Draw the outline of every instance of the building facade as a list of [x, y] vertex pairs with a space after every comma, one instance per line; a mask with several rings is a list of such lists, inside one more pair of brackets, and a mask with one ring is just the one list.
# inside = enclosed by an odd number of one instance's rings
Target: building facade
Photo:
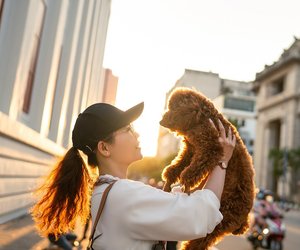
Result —
[[[256, 168], [256, 180], [259, 186], [270, 189], [274, 189], [273, 170], [273, 164], [269, 157], [269, 153], [271, 149], [294, 149], [300, 147], [300, 40], [295, 38], [294, 42], [289, 49], [285, 50], [279, 59], [273, 64], [265, 67], [265, 69], [259, 73], [257, 73], [254, 87], [257, 94], [257, 128], [256, 132], [257, 136], [254, 161]], [[289, 185], [283, 186], [283, 178], [276, 191], [280, 195], [289, 195]], [[287, 182], [291, 181], [289, 175], [287, 175]], [[300, 201], [299, 193], [297, 199]]]
[[71, 129], [79, 113], [86, 107], [92, 103], [102, 101], [104, 85], [102, 73], [102, 65], [111, 4], [110, 0], [16, 0], [0, 0], [0, 84], [1, 88], [0, 95], [0, 224], [27, 212], [33, 201], [31, 193], [36, 187], [38, 178], [49, 171], [49, 166], [55, 162], [57, 157], [61, 156], [70, 145]]
[[[237, 123], [239, 130], [241, 136], [250, 153], [253, 154], [253, 147], [255, 139], [255, 128], [256, 124], [255, 111], [255, 95], [252, 89], [254, 85], [250, 82], [246, 82], [224, 79], [220, 78], [218, 74], [210, 72], [206, 72], [194, 70], [186, 69], [184, 75], [178, 80], [174, 86], [166, 95], [166, 101], [165, 110], [167, 107], [167, 101], [172, 91], [177, 87], [185, 87], [192, 88], [202, 93], [210, 99], [211, 99], [217, 109], [228, 119]], [[163, 158], [177, 153], [180, 146], [180, 140], [172, 134], [165, 128], [161, 127], [158, 140], [158, 145], [157, 156]]]
[[223, 88], [219, 96], [212, 100], [215, 106], [218, 110], [221, 113], [237, 127], [240, 135], [244, 143], [248, 150], [249, 154], [253, 156], [254, 150], [255, 135], [256, 125], [256, 97], [252, 89], [254, 84], [247, 82], [243, 82], [227, 80], [225, 78]]
[[112, 70], [108, 69], [103, 69], [103, 75], [102, 73], [104, 80], [103, 78], [104, 83], [103, 94], [102, 98], [103, 102], [112, 104], [113, 106], [115, 103], [116, 98], [118, 83], [118, 77], [114, 75], [113, 76]]

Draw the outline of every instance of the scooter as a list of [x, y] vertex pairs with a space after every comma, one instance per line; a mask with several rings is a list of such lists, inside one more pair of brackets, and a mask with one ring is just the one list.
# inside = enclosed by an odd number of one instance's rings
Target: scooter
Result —
[[72, 250], [74, 246], [77, 250], [81, 249], [80, 243], [77, 239], [77, 235], [73, 233], [67, 233], [62, 235], [56, 239], [54, 235], [50, 234], [48, 236], [49, 242], [50, 240], [50, 245], [45, 249], [43, 250], [55, 250], [53, 249]]
[[74, 233], [70, 233], [62, 234], [60, 237], [56, 238], [53, 234], [49, 234], [48, 237], [49, 243], [50, 243], [48, 247], [43, 249], [44, 250], [74, 250], [72, 249], [81, 250], [82, 248], [82, 241], [83, 241], [88, 238], [90, 222], [90, 220], [88, 220], [85, 225], [82, 238], [78, 240], [78, 236]]
[[277, 250], [283, 250], [283, 238], [284, 240], [286, 230], [285, 225], [282, 221], [283, 216], [277, 216], [269, 215], [264, 217], [265, 219], [265, 226], [263, 227], [258, 226], [260, 225], [254, 225], [249, 236], [248, 235], [248, 240], [251, 242], [253, 249], [257, 249], [259, 247], [264, 249]]

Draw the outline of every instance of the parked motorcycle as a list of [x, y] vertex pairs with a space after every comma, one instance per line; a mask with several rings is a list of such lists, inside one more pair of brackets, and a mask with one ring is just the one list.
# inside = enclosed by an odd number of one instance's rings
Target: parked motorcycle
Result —
[[282, 220], [283, 216], [276, 216], [268, 215], [265, 219], [265, 225], [266, 226], [262, 227], [258, 225], [254, 225], [248, 237], [248, 239], [251, 243], [253, 247], [253, 249], [257, 249], [259, 247], [264, 249], [277, 250], [283, 250], [283, 238], [284, 240], [286, 230], [285, 225]]
[[57, 249], [68, 250], [72, 250], [75, 246], [77, 250], [78, 249], [81, 249], [80, 243], [77, 239], [77, 235], [73, 233], [66, 233], [57, 238], [52, 234], [49, 234], [48, 237], [50, 244], [46, 249], [43, 250], [52, 250]]

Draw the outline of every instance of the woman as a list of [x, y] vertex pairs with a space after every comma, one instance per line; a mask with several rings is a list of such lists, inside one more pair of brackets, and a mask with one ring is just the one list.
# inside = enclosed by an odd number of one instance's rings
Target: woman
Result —
[[[222, 215], [219, 210], [226, 172], [224, 165], [230, 161], [235, 144], [235, 138], [229, 130], [227, 137], [223, 126], [220, 121], [218, 125], [220, 136], [219, 141], [223, 148], [224, 152], [220, 166], [216, 166], [208, 178], [205, 188], [194, 192], [190, 195], [178, 192], [174, 193], [168, 193], [137, 181], [126, 180], [127, 167], [133, 162], [142, 159], [138, 138], [138, 133], [133, 130], [131, 123], [139, 117], [145, 104], [141, 103], [124, 112], [111, 105], [103, 103], [98, 103], [89, 107], [78, 116], [72, 134], [73, 147], [69, 150], [50, 175], [40, 190], [43, 194], [42, 198], [33, 208], [32, 213], [39, 230], [44, 234], [52, 233], [60, 234], [74, 227], [76, 219], [80, 216], [84, 223], [89, 213], [89, 205], [92, 183], [87, 166], [80, 154], [81, 150], [87, 157], [88, 165], [99, 169], [100, 181], [108, 181], [117, 180], [109, 194], [100, 220], [96, 228], [95, 236], [99, 236], [93, 243], [93, 249], [111, 249], [115, 250], [132, 249], [150, 249], [154, 242], [158, 240], [181, 241], [203, 237], [214, 230], [215, 226], [222, 220]], [[107, 184], [94, 187], [91, 202], [91, 215], [94, 222], [102, 196]], [[212, 121], [210, 125], [217, 129]]]

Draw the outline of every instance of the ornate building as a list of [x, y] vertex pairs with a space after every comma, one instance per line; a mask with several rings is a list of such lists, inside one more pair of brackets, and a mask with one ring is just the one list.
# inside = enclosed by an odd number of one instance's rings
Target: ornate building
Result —
[[[278, 60], [271, 65], [265, 66], [265, 69], [256, 75], [255, 86], [254, 88], [257, 93], [257, 123], [255, 151], [255, 156], [254, 161], [256, 169], [256, 179], [258, 186], [273, 189], [276, 184], [273, 179], [274, 175], [273, 161], [269, 157], [269, 153], [271, 149], [291, 149], [300, 147], [300, 40], [295, 38], [294, 43], [286, 50], [282, 54]], [[281, 195], [289, 195], [289, 185], [284, 184], [282, 179], [278, 186], [277, 192]], [[291, 181], [289, 174], [287, 174], [288, 182]], [[298, 193], [298, 201], [300, 198]]]

